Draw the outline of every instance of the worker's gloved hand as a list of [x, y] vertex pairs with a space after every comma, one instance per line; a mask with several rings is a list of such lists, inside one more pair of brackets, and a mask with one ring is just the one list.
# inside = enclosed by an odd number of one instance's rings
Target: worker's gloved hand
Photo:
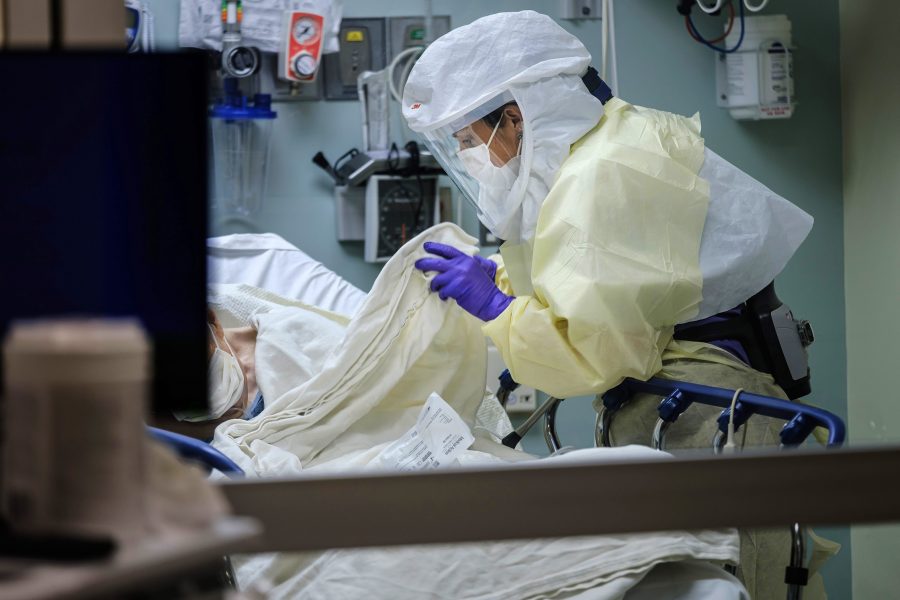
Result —
[[[485, 321], [491, 321], [501, 314], [515, 298], [500, 291], [493, 281], [497, 266], [491, 261], [475, 256], [470, 256], [451, 246], [426, 241], [424, 249], [440, 258], [425, 258], [417, 260], [414, 267], [423, 271], [438, 271], [431, 283], [431, 289], [439, 293], [441, 299], [454, 298], [459, 306], [471, 314]], [[486, 266], [485, 262], [492, 263]]]
[[[445, 258], [450, 258], [463, 254], [458, 250], [451, 246], [435, 242], [427, 242], [423, 245], [426, 251]], [[475, 259], [481, 268], [488, 276], [493, 283], [495, 281], [496, 273], [498, 268], [496, 263], [477, 254], [471, 257]]]
[[481, 268], [488, 276], [492, 282], [496, 282], [496, 273], [498, 267], [496, 263], [490, 260], [479, 255], [474, 255], [473, 257], [479, 264]]

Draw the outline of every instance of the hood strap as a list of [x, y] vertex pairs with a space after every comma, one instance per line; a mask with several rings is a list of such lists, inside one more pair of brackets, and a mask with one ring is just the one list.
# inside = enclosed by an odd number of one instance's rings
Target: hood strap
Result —
[[589, 66], [586, 74], [582, 76], [582, 80], [590, 93], [597, 98], [605, 105], [613, 96], [611, 89], [601, 78], [595, 68]]

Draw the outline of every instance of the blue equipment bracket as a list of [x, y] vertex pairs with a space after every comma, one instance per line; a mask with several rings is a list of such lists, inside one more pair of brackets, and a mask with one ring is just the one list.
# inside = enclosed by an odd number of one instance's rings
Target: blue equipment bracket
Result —
[[689, 407], [692, 402], [689, 396], [685, 395], [680, 388], [676, 388], [666, 396], [659, 405], [657, 409], [659, 416], [662, 420], [673, 424], [683, 412]]

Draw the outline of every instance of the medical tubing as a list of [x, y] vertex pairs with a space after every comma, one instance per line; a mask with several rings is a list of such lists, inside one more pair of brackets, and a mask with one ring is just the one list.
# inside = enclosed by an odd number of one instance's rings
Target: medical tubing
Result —
[[[715, 44], [724, 41], [731, 32], [732, 31], [735, 19], [735, 12], [733, 4], [730, 0], [726, 6], [729, 8], [729, 18], [727, 27], [723, 35], [711, 40], [706, 40], [710, 43]], [[702, 43], [702, 39], [697, 37], [692, 30], [687, 14], [684, 19], [686, 29], [691, 37], [696, 41]]]
[[770, 0], [761, 0], [760, 4], [753, 6], [750, 4], [750, 0], [743, 0], [743, 4], [748, 11], [756, 13], [764, 9]]
[[655, 450], [664, 450], [665, 435], [671, 423], [670, 421], [665, 420], [662, 418], [658, 418], [655, 424], [651, 437], [650, 447]]
[[400, 82], [401, 88], [399, 91], [402, 99], [402, 88], [404, 88], [407, 81], [410, 73], [417, 60], [418, 59], [411, 58], [406, 61], [406, 63], [401, 71], [399, 80]]
[[399, 169], [399, 149], [394, 141], [389, 149], [387, 157], [388, 168], [394, 175]]
[[[424, 47], [416, 46], [404, 50], [398, 53], [391, 62], [388, 67], [388, 71], [387, 75], [389, 87], [392, 96], [398, 103], [402, 103], [402, 94], [395, 84], [394, 73], [397, 66], [402, 59], [413, 54], [424, 52]], [[414, 59], [410, 57], [409, 62], [414, 63]], [[405, 79], [400, 85], [405, 86]]]
[[740, 5], [740, 17], [741, 29], [739, 38], [735, 46], [729, 49], [716, 46], [708, 40], [703, 37], [696, 28], [690, 15], [687, 16], [689, 28], [697, 40], [704, 45], [720, 53], [727, 54], [733, 53], [739, 50], [742, 45], [746, 31], [745, 20], [744, 5], [742, 1]]
[[709, 7], [703, 4], [702, 0], [696, 0], [696, 4], [701, 10], [707, 14], [712, 14], [718, 11], [722, 8], [723, 0], [717, 0], [713, 6]]

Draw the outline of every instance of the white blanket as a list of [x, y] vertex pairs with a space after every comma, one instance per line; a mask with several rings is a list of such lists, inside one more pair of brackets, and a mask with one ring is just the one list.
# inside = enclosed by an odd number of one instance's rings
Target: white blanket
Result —
[[[450, 302], [443, 302], [429, 290], [427, 278], [413, 267], [425, 239], [443, 242], [474, 253], [474, 240], [453, 225], [441, 224], [414, 239], [389, 261], [353, 320], [258, 293], [259, 306], [253, 309], [246, 293], [239, 301], [230, 301], [221, 290], [216, 303], [237, 320], [248, 319], [258, 330], [256, 358], [258, 383], [267, 403], [264, 412], [252, 421], [230, 421], [217, 428], [214, 444], [255, 477], [375, 467], [379, 453], [413, 427], [428, 396], [436, 391], [471, 429], [484, 396], [486, 349], [479, 322]], [[657, 563], [689, 559], [737, 562], [737, 538], [734, 532], [701, 531], [379, 549], [340, 550], [300, 555], [258, 555], [240, 563], [237, 574], [242, 585], [263, 580], [275, 585], [272, 598], [372, 598], [525, 598], [549, 596], [557, 591], [593, 588], [628, 575], [636, 582]], [[527, 460], [533, 457], [508, 449], [476, 431], [476, 443], [459, 458], [461, 464]], [[593, 451], [618, 458], [634, 455], [665, 458], [647, 448]]]

